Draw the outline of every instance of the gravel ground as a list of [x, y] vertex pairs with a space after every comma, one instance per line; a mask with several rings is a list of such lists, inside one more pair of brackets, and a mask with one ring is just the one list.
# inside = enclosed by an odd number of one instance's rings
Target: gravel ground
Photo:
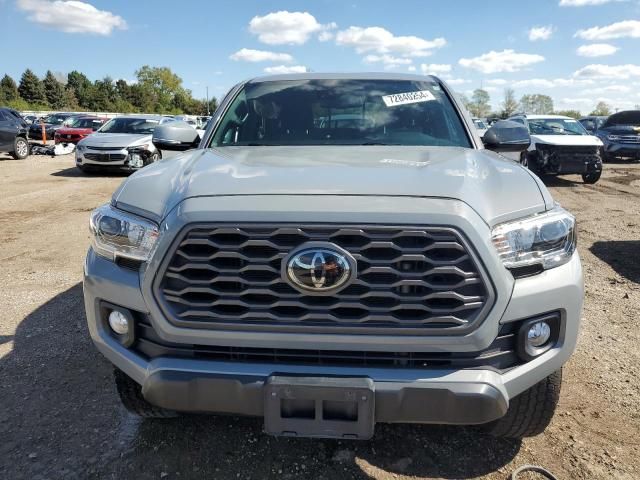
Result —
[[171, 479], [176, 478], [378, 478], [472, 478], [505, 479], [514, 468], [526, 463], [542, 464], [564, 479], [640, 479], [639, 339], [638, 316], [640, 305], [640, 164], [607, 164], [603, 180], [594, 186], [584, 186], [576, 176], [549, 180], [553, 196], [579, 218], [579, 247], [585, 270], [587, 295], [578, 350], [567, 366], [559, 411], [544, 435], [521, 442], [491, 439], [470, 429], [422, 426], [378, 425], [373, 441], [360, 443], [269, 438], [261, 433], [260, 420], [228, 417], [189, 417], [167, 421], [142, 421], [126, 413], [116, 397], [109, 364], [92, 347], [85, 324], [80, 281], [84, 255], [89, 244], [88, 213], [107, 199], [123, 178], [116, 176], [83, 176], [74, 169], [72, 155], [54, 158], [32, 157], [22, 162], [0, 154], [0, 331], [0, 478], [20, 479], [97, 478]]

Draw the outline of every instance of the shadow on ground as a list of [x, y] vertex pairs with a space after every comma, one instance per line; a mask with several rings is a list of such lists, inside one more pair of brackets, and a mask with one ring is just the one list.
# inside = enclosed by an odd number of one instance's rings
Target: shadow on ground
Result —
[[59, 177], [66, 177], [70, 178], [85, 177], [89, 178], [94, 177], [124, 177], [129, 176], [132, 172], [123, 172], [115, 170], [95, 171], [84, 172], [80, 171], [77, 167], [70, 167], [51, 173], [52, 176]]
[[640, 264], [638, 260], [640, 257], [640, 240], [634, 240], [630, 241], [600, 241], [596, 242], [590, 247], [590, 251], [601, 260], [613, 268], [618, 274], [635, 283], [640, 283]]
[[520, 442], [492, 439], [472, 429], [400, 425], [377, 425], [375, 438], [368, 442], [348, 442], [321, 440], [272, 438], [262, 434], [262, 421], [251, 418], [193, 416], [161, 421], [143, 421], [125, 411], [117, 398], [113, 384], [111, 366], [94, 348], [89, 338], [84, 315], [81, 284], [77, 284], [43, 304], [22, 321], [13, 338], [5, 337], [1, 341], [14, 341], [12, 351], [0, 360], [0, 459], [0, 478], [123, 478], [139, 479], [178, 478], [367, 478], [383, 471], [419, 477], [472, 478], [495, 471], [510, 462], [520, 450]]

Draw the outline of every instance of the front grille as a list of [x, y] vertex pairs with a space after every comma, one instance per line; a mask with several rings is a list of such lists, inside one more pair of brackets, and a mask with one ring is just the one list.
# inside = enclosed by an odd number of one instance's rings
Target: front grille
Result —
[[[183, 231], [164, 260], [154, 282], [154, 292], [157, 300], [170, 322], [183, 327], [253, 330], [373, 334], [419, 334], [421, 330], [437, 333], [465, 333], [481, 321], [493, 302], [493, 290], [460, 234], [452, 228], [411, 226], [405, 227], [312, 225], [306, 226], [253, 224], [247, 225], [220, 225], [193, 226]], [[293, 288], [281, 274], [283, 257], [306, 242], [326, 242], [344, 248], [357, 262], [357, 278], [346, 288], [329, 296], [302, 294]]]
[[126, 154], [119, 154], [97, 153], [85, 153], [84, 156], [87, 160], [102, 162], [121, 161], [126, 158]]
[[640, 135], [621, 135], [623, 136], [619, 136], [618, 142], [613, 142], [616, 143], [637, 144], [640, 144]]
[[580, 157], [598, 155], [599, 151], [599, 146], [573, 146], [540, 144], [536, 144], [536, 149], [557, 157], [569, 158], [576, 158]]
[[513, 367], [521, 363], [517, 354], [517, 332], [522, 322], [507, 323], [501, 326], [498, 336], [487, 349], [475, 352], [399, 352], [308, 350], [290, 349], [229, 347], [192, 344], [178, 344], [163, 341], [157, 334], [147, 319], [142, 316], [136, 322], [136, 339], [132, 348], [138, 353], [148, 359], [164, 356], [169, 357], [232, 362], [244, 362], [298, 365], [312, 365], [340, 367], [412, 368], [416, 369], [445, 368], [457, 369], [466, 368], [485, 368], [489, 367], [501, 370]]
[[121, 146], [90, 146], [90, 145], [86, 147], [91, 150], [100, 151], [120, 151], [125, 149], [127, 147]]

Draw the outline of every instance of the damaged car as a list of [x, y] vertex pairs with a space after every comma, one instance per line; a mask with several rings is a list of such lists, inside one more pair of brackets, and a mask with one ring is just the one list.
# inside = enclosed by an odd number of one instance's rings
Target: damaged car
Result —
[[603, 145], [600, 139], [590, 134], [579, 121], [569, 117], [557, 115], [517, 115], [508, 119], [523, 124], [528, 128], [531, 138], [531, 143], [527, 151], [520, 153], [520, 162], [538, 175], [551, 175], [580, 174], [585, 184], [594, 184], [599, 180], [602, 172], [602, 165], [601, 150]]
[[610, 116], [607, 120], [595, 133], [603, 143], [603, 161], [609, 161], [626, 158], [640, 161], [640, 110], [628, 110], [619, 112]]
[[161, 116], [137, 115], [130, 115], [113, 118], [106, 123], [92, 135], [78, 142], [76, 150], [76, 167], [83, 172], [90, 172], [100, 170], [109, 170], [132, 171], [137, 170], [162, 158], [161, 152], [152, 144], [152, 135], [155, 128], [161, 124], [175, 120]]

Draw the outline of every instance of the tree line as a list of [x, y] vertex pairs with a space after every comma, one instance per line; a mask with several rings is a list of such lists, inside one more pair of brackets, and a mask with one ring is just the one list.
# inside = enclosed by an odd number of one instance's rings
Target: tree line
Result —
[[[194, 98], [191, 91], [183, 87], [181, 78], [166, 67], [153, 67], [145, 65], [135, 72], [136, 82], [129, 83], [122, 79], [114, 80], [108, 76], [92, 82], [85, 74], [75, 70], [66, 75], [56, 74], [49, 70], [42, 80], [30, 69], [25, 70], [18, 83], [6, 73], [0, 81], [0, 105], [5, 105], [20, 111], [28, 110], [91, 111], [129, 113], [185, 114], [207, 115], [207, 100]], [[212, 97], [209, 101], [209, 111], [214, 112], [218, 101]]]
[[[474, 117], [483, 118], [507, 118], [517, 113], [536, 114], [555, 114], [567, 116], [578, 119], [583, 116], [581, 112], [577, 110], [554, 110], [554, 105], [553, 100], [550, 96], [541, 94], [527, 94], [522, 96], [519, 101], [516, 99], [514, 90], [507, 87], [504, 91], [504, 96], [498, 111], [493, 111], [490, 105], [490, 95], [485, 89], [475, 89], [470, 99], [461, 94], [460, 96], [464, 104]], [[612, 107], [605, 102], [600, 101], [589, 115], [607, 116], [613, 113]]]

